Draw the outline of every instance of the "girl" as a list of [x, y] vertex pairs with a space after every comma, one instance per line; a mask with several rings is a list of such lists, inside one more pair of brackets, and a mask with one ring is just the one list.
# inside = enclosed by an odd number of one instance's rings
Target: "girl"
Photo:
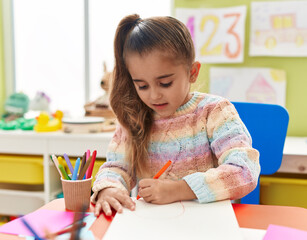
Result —
[[[147, 202], [158, 204], [164, 204], [182, 200], [190, 200], [197, 199], [200, 203], [204, 203], [227, 199], [237, 199], [246, 195], [256, 187], [260, 171], [258, 151], [251, 147], [251, 138], [234, 107], [229, 101], [221, 97], [197, 92], [190, 93], [190, 85], [195, 82], [199, 73], [200, 63], [194, 60], [194, 46], [189, 32], [183, 23], [171, 17], [156, 17], [144, 19], [140, 19], [138, 15], [130, 15], [121, 20], [117, 29], [114, 42], [115, 54], [115, 61], [114, 78], [110, 98], [110, 103], [119, 123], [108, 149], [107, 161], [99, 170], [93, 188], [92, 202], [96, 203], [95, 212], [96, 217], [102, 209], [106, 215], [111, 215], [111, 207], [121, 213], [124, 206], [134, 211], [135, 204], [128, 195], [139, 179], [139, 195]], [[173, 163], [159, 179], [151, 179], [169, 159]]]

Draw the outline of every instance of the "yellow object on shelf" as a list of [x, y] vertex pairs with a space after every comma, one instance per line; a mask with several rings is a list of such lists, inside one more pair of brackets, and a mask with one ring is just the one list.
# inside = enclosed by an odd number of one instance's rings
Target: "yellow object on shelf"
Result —
[[43, 165], [43, 156], [32, 156], [26, 155], [28, 156], [18, 155], [0, 155], [0, 170], [1, 168], [0, 181], [2, 183], [27, 184], [44, 184]]
[[302, 207], [307, 208], [307, 179], [273, 177], [261, 176], [260, 181], [260, 204], [272, 205], [293, 206]]
[[63, 117], [63, 112], [62, 112], [58, 110], [54, 115], [54, 119], [50, 119], [49, 114], [46, 112], [41, 112], [37, 119], [37, 123], [34, 127], [34, 130], [38, 132], [47, 132], [60, 130], [62, 127], [62, 123], [61, 121]]

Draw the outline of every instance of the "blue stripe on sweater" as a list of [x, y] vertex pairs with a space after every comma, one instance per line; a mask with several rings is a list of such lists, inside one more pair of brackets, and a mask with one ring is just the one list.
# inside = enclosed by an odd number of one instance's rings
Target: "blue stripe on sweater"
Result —
[[214, 130], [212, 138], [208, 139], [211, 143], [214, 139], [219, 137], [220, 136], [226, 137], [229, 135], [244, 134], [248, 136], [248, 138], [252, 138], [246, 128], [239, 119], [233, 119], [223, 124]]
[[185, 180], [196, 196], [199, 202], [202, 203], [212, 202], [216, 200], [215, 194], [214, 193], [210, 188], [206, 182], [204, 180], [204, 176], [202, 173], [198, 172], [196, 172], [196, 173], [188, 175], [183, 178], [183, 180]]
[[182, 138], [172, 139], [171, 138], [169, 142], [152, 142], [149, 147], [149, 151], [153, 153], [157, 153], [162, 154], [174, 152], [174, 153], [178, 153], [180, 150], [180, 144], [185, 147], [186, 151], [190, 151], [194, 149], [199, 148], [207, 144], [208, 144], [208, 139], [206, 131], [203, 131], [193, 136], [184, 137]]
[[119, 161], [123, 162], [124, 160], [124, 155], [120, 153], [116, 152], [109, 151], [106, 155], [107, 161]]
[[[248, 169], [248, 170], [252, 175], [253, 179], [258, 179], [259, 173], [258, 175], [259, 169], [258, 171], [259, 166], [258, 163], [255, 162], [251, 160], [248, 156], [247, 152], [243, 151], [233, 150], [228, 152], [230, 153], [225, 158], [222, 163], [223, 164], [228, 164], [238, 166], [243, 168], [244, 169]], [[255, 169], [256, 167], [257, 169], [257, 170]]]

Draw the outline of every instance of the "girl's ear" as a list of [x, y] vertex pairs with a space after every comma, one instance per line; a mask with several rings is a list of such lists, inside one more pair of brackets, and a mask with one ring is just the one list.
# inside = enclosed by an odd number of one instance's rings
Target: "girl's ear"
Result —
[[192, 64], [192, 66], [190, 70], [190, 83], [195, 83], [197, 79], [200, 69], [201, 65], [200, 62], [196, 61]]

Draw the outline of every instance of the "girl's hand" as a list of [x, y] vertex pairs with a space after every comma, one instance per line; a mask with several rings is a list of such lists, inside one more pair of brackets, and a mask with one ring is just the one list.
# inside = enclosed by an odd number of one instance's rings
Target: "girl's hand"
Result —
[[112, 212], [111, 208], [114, 208], [118, 213], [122, 213], [123, 211], [123, 207], [129, 208], [131, 211], [135, 210], [135, 204], [130, 197], [127, 192], [124, 191], [120, 189], [112, 187], [108, 188], [106, 188], [100, 191], [97, 197], [97, 200], [94, 211], [95, 216], [99, 215], [100, 211], [103, 211], [107, 216], [111, 216]]
[[138, 191], [139, 196], [143, 198], [146, 202], [157, 204], [165, 204], [174, 202], [182, 200], [189, 200], [196, 199], [194, 192], [190, 188], [187, 183], [183, 180], [177, 181], [165, 179], [164, 180], [156, 179], [142, 179], [139, 183], [139, 193]]

